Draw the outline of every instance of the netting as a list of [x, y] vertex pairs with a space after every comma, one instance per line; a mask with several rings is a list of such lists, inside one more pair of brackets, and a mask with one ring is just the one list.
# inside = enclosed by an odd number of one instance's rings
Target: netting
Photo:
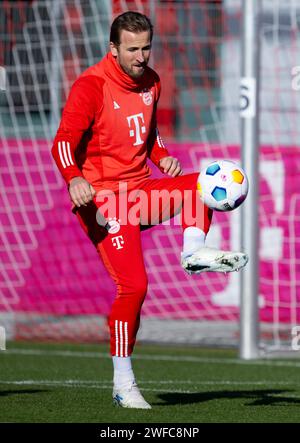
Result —
[[[63, 182], [50, 156], [51, 144], [69, 88], [80, 72], [100, 59], [107, 50], [110, 24], [113, 16], [127, 9], [138, 10], [150, 15], [155, 26], [155, 34], [151, 64], [160, 74], [163, 88], [158, 116], [160, 132], [172, 154], [180, 159], [185, 172], [197, 171], [204, 163], [217, 158], [240, 159], [240, 131], [238, 110], [241, 55], [241, 1], [172, 2], [72, 0], [49, 1], [41, 0], [27, 3], [3, 1], [0, 6], [0, 57], [2, 85], [0, 93], [1, 225], [1, 264], [0, 323], [5, 325], [10, 337], [80, 340], [97, 340], [107, 338], [106, 318], [115, 294], [115, 289], [92, 246], [70, 212], [70, 202]], [[291, 328], [300, 322], [300, 258], [299, 129], [297, 123], [299, 110], [297, 69], [293, 71], [299, 50], [299, 23], [300, 5], [291, 0], [284, 3], [264, 0], [262, 4], [260, 43], [261, 51], [260, 109], [261, 113], [260, 140], [260, 302], [261, 339], [277, 349], [291, 343]], [[239, 299], [239, 274], [205, 274], [191, 278], [181, 269], [179, 261], [182, 239], [181, 228], [165, 225], [143, 233], [146, 265], [150, 284], [143, 310], [140, 338], [161, 341], [225, 344], [237, 343], [238, 337]], [[228, 214], [216, 214], [208, 241], [212, 246], [236, 250], [239, 246], [240, 214], [238, 210]]]

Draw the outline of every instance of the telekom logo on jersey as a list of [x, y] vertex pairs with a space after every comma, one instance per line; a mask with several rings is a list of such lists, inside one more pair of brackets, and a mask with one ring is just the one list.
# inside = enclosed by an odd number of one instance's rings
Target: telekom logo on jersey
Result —
[[116, 247], [117, 250], [122, 249], [123, 249], [124, 241], [124, 239], [122, 235], [117, 236], [112, 238], [112, 243], [114, 247]]
[[137, 146], [143, 144], [144, 141], [142, 140], [141, 135], [145, 133], [146, 132], [146, 128], [144, 125], [144, 118], [143, 113], [139, 113], [139, 114], [132, 115], [127, 117], [128, 125], [130, 129], [129, 133], [130, 137], [135, 137], [135, 143], [132, 145]]

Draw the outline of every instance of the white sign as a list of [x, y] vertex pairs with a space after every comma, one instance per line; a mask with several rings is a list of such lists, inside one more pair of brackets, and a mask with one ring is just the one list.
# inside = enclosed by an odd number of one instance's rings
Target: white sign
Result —
[[300, 350], [300, 326], [296, 326], [292, 328], [292, 339], [291, 346], [293, 350], [298, 351]]
[[243, 118], [251, 118], [255, 117], [256, 113], [256, 79], [253, 77], [241, 77], [240, 92], [240, 116]]
[[1, 326], [0, 327], [0, 350], [6, 350], [6, 339], [5, 328]]
[[4, 67], [2, 66], [0, 66], [0, 90], [1, 90], [5, 91], [6, 89], [6, 71]]

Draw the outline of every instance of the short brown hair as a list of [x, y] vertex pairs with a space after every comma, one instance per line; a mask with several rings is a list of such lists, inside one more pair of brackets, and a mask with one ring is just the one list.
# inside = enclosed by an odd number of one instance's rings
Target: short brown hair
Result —
[[116, 45], [120, 45], [120, 35], [122, 30], [126, 30], [130, 32], [138, 33], [146, 31], [150, 31], [150, 41], [152, 41], [153, 33], [153, 26], [149, 18], [145, 15], [138, 12], [128, 11], [116, 17], [111, 26], [110, 37], [110, 41]]

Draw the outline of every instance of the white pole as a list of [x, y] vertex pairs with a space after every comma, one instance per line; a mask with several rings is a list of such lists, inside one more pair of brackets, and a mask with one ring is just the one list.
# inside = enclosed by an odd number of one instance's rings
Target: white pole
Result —
[[258, 264], [259, 260], [258, 255], [258, 197], [259, 183], [258, 170], [259, 132], [258, 127], [259, 117], [258, 113], [259, 45], [259, 22], [260, 0], [243, 0], [243, 13], [242, 28], [243, 32], [242, 45], [242, 67], [241, 90], [241, 108], [240, 112], [241, 122], [242, 164], [249, 178], [249, 194], [242, 207], [241, 216], [241, 247], [249, 256], [249, 261], [246, 267], [240, 274], [241, 281], [240, 326], [240, 359], [253, 359], [259, 357], [258, 344]]
[[50, 107], [51, 113], [49, 125], [53, 138], [58, 128], [61, 116], [61, 72], [63, 65], [63, 57], [61, 49], [61, 37], [58, 33], [59, 26], [58, 25], [62, 20], [62, 10], [64, 5], [59, 0], [55, 0], [49, 7], [50, 24], [52, 29], [53, 41], [51, 51], [50, 74], [49, 79], [50, 101]]

